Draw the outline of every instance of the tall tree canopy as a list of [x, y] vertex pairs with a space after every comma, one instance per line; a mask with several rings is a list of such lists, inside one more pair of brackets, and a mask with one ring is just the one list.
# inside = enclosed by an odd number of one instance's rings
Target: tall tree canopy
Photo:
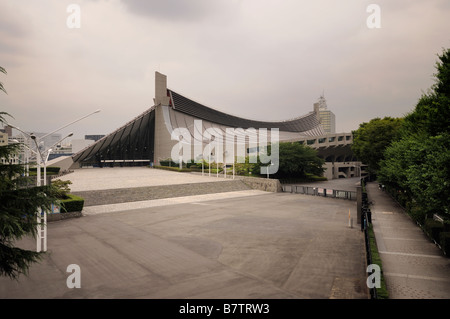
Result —
[[400, 138], [387, 148], [383, 159], [380, 163], [379, 180], [398, 193], [403, 203], [421, 212], [419, 219], [431, 213], [439, 213], [450, 218], [450, 124], [450, 50], [444, 50], [436, 64], [437, 72], [435, 76], [436, 81], [428, 93], [422, 95], [413, 111], [405, 117], [401, 130]]
[[357, 130], [353, 132], [353, 137], [352, 150], [356, 157], [365, 164], [368, 165], [368, 169], [371, 174], [375, 175], [379, 169], [379, 163], [384, 157], [384, 151], [392, 142], [398, 138], [399, 134], [399, 128], [401, 127], [402, 119], [387, 117], [382, 118], [384, 119], [378, 118], [373, 119], [367, 123], [362, 123]]
[[[323, 159], [319, 158], [315, 149], [297, 142], [279, 142], [279, 166], [278, 170], [273, 176], [277, 178], [301, 178], [305, 177], [309, 174], [314, 175], [321, 176], [324, 170], [323, 167], [324, 162]], [[259, 161], [258, 164], [254, 165], [253, 170], [254, 174], [259, 174], [261, 166], [265, 166], [268, 164], [261, 164]], [[271, 148], [269, 144], [268, 149], [268, 153], [270, 153]]]

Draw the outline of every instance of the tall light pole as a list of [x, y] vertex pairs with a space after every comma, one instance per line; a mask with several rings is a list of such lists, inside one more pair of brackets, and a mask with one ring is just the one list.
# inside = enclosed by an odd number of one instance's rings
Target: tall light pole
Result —
[[50, 133], [45, 134], [44, 136], [40, 137], [40, 139], [44, 139], [45, 137], [49, 136], [54, 133], [61, 130], [62, 129], [67, 127], [83, 119], [101, 111], [99, 108], [98, 110], [97, 110], [86, 115], [65, 125], [55, 130]]
[[227, 158], [226, 158], [228, 154], [228, 153], [226, 150], [223, 155], [224, 155], [224, 164], [223, 162], [224, 166], [224, 178], [226, 178], [226, 173], [227, 165], [226, 167]]
[[[48, 155], [51, 150], [51, 147], [43, 152], [48, 152], [45, 160], [43, 154], [39, 148], [39, 143], [46, 137], [83, 119], [87, 117], [96, 113], [100, 112], [100, 110], [96, 110], [61, 127], [45, 135], [38, 138], [33, 133], [29, 134], [14, 126], [6, 122], [6, 124], [19, 131], [23, 133], [33, 140], [36, 146], [36, 152], [32, 151], [36, 154], [37, 164], [37, 179], [36, 186], [41, 186], [41, 163], [45, 164], [44, 165], [44, 185], [46, 185], [46, 164], [48, 157]], [[47, 212], [38, 211], [37, 214], [37, 252], [43, 251], [47, 251]], [[71, 133], [59, 141], [55, 145], [60, 142], [64, 139], [68, 137], [74, 135]], [[44, 230], [41, 230], [41, 225], [43, 225]], [[42, 247], [42, 240], [43, 242], [43, 250]]]
[[64, 140], [74, 135], [73, 134], [72, 132], [66, 136], [55, 143], [49, 148], [45, 151], [46, 153], [45, 160], [43, 157], [44, 171], [44, 185], [48, 185], [47, 184], [46, 167], [50, 153], [52, 152], [53, 148], [59, 144]]

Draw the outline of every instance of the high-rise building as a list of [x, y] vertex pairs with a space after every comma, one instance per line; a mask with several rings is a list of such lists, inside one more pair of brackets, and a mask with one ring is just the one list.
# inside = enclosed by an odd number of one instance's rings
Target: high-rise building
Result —
[[[11, 135], [9, 134], [11, 131], [9, 127], [5, 126], [5, 128], [4, 129], [0, 129], [0, 146], [4, 146], [9, 144], [10, 143]], [[10, 154], [8, 158], [2, 157], [0, 159], [0, 163], [3, 164], [18, 164], [19, 162], [19, 158], [17, 153], [12, 153], [14, 154]]]
[[8, 145], [8, 133], [5, 132], [5, 130], [0, 130], [0, 146]]
[[334, 113], [329, 110], [328, 110], [327, 106], [326, 101], [323, 95], [321, 95], [317, 103], [314, 103], [314, 111], [319, 119], [321, 125], [323, 129], [326, 133], [336, 133], [336, 130], [335, 117]]

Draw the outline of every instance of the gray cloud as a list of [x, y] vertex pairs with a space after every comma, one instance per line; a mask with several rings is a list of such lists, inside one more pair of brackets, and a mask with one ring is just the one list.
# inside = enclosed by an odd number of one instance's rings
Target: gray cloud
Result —
[[215, 1], [205, 0], [167, 0], [163, 1], [155, 0], [144, 1], [140, 0], [124, 0], [123, 2], [130, 11], [136, 14], [142, 15], [158, 19], [169, 20], [172, 22], [176, 22], [197, 21], [213, 11], [216, 7]]
[[341, 2], [326, 0], [311, 1], [237, 0], [145, 1], [130, 0], [106, 1], [78, 0], [81, 10], [81, 29], [69, 30], [66, 26], [66, 7], [71, 1], [65, 3], [44, 0], [23, 5], [13, 0], [4, 0], [0, 6], [0, 65], [7, 68], [8, 75], [2, 78], [9, 95], [0, 94], [0, 107], [15, 116], [17, 126], [45, 132], [100, 107], [103, 111], [95, 117], [84, 120], [73, 127], [78, 138], [86, 134], [108, 134], [152, 105], [155, 70], [166, 74], [171, 88], [209, 106], [240, 116], [264, 120], [283, 120], [308, 113], [323, 90], [330, 109], [336, 114], [338, 131], [355, 130], [359, 123], [378, 116], [401, 116], [413, 108], [422, 91], [431, 86], [436, 56], [443, 47], [450, 47], [448, 32], [450, 28], [448, 0], [432, 0], [425, 2], [400, 0], [395, 2], [386, 0], [374, 1], [381, 6], [382, 29], [371, 30], [366, 27], [366, 8], [373, 0]]

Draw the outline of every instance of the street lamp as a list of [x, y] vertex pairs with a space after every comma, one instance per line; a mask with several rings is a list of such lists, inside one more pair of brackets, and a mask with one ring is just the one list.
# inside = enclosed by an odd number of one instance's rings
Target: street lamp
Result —
[[[267, 170], [267, 179], [269, 179], [269, 165], [266, 166]], [[270, 163], [270, 166], [276, 165], [274, 163]]]
[[[33, 133], [29, 134], [23, 131], [19, 128], [8, 123], [4, 123], [26, 135], [33, 140], [36, 146], [36, 152], [31, 151], [36, 154], [37, 164], [37, 179], [36, 186], [41, 186], [41, 163], [45, 164], [44, 165], [44, 185], [46, 185], [46, 163], [48, 159], [48, 156], [51, 151], [53, 146], [43, 152], [39, 149], [39, 145], [38, 140], [40, 142], [46, 137], [54, 133], [87, 117], [96, 113], [100, 112], [99, 108], [98, 110], [94, 111], [59, 128], [45, 135], [38, 138]], [[47, 213], [38, 211], [37, 214], [37, 252], [43, 251], [47, 251]], [[73, 135], [73, 133], [71, 133], [56, 143], [54, 145], [58, 144], [63, 140]], [[46, 159], [43, 158], [43, 153], [47, 152]], [[41, 230], [41, 226], [42, 222], [44, 227], [43, 231]], [[43, 249], [41, 249], [42, 241], [43, 239]]]
[[227, 158], [226, 158], [228, 154], [228, 151], [225, 151], [224, 154], [224, 178], [226, 178], [226, 172], [227, 166], [226, 164]]
[[49, 136], [54, 133], [61, 130], [62, 129], [67, 127], [83, 119], [96, 113], [98, 113], [102, 110], [99, 109], [82, 117], [67, 124], [57, 129], [50, 133], [45, 134], [44, 136], [40, 137], [40, 139], [44, 139], [45, 137]]
[[74, 135], [73, 134], [72, 132], [66, 136], [58, 141], [51, 146], [50, 147], [46, 152], [47, 153], [44, 162], [43, 160], [44, 168], [44, 185], [48, 184], [47, 183], [46, 168], [46, 167], [48, 160], [50, 154], [55, 146], [59, 144], [64, 140]]
[[181, 146], [183, 138], [183, 137], [181, 134], [179, 137], [179, 142], [180, 140], [179, 145], [179, 169], [181, 172], [182, 168], [182, 161], [183, 155], [181, 155], [182, 149], [182, 144]]

